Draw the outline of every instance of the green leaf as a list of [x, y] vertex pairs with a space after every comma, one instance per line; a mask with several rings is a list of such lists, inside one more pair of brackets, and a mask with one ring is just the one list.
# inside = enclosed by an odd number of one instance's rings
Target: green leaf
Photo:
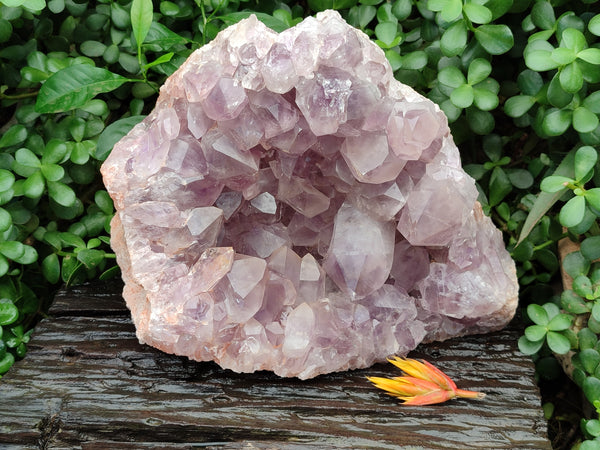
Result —
[[95, 193], [94, 200], [97, 206], [107, 215], [113, 214], [113, 204], [112, 200], [109, 195], [105, 190], [99, 190]]
[[2, 255], [0, 253], [0, 276], [4, 276], [8, 271], [10, 267], [8, 260]]
[[463, 166], [464, 170], [473, 178], [477, 181], [479, 181], [486, 174], [488, 170], [483, 166], [485, 165], [477, 164], [467, 164]]
[[519, 350], [523, 353], [527, 355], [532, 355], [538, 352], [542, 347], [545, 340], [543, 339], [536, 341], [530, 341], [526, 336], [522, 336], [518, 341]]
[[582, 181], [589, 173], [594, 167], [598, 159], [598, 153], [593, 147], [589, 146], [585, 146], [578, 148], [575, 154], [574, 166], [575, 176], [576, 181]]
[[67, 145], [63, 142], [57, 139], [51, 139], [47, 144], [44, 150], [42, 158], [43, 163], [57, 164], [62, 162], [66, 155], [68, 151]]
[[26, 148], [19, 148], [15, 153], [15, 160], [20, 164], [27, 167], [36, 168], [40, 168], [41, 164], [37, 156], [30, 150]]
[[590, 236], [585, 239], [581, 243], [580, 251], [585, 258], [591, 261], [595, 260], [600, 258], [600, 236]]
[[7, 191], [7, 190], [12, 188], [13, 184], [14, 184], [15, 178], [14, 174], [10, 171], [5, 169], [0, 169], [0, 192], [2, 192]]
[[24, 255], [25, 251], [25, 246], [21, 242], [13, 241], [5, 241], [0, 243], [0, 252], [7, 258], [12, 260], [16, 260], [20, 258]]
[[101, 250], [91, 249], [82, 249], [77, 254], [77, 259], [89, 269], [92, 269], [96, 267], [101, 263], [105, 256], [105, 252]]
[[520, 117], [527, 113], [535, 103], [536, 101], [535, 97], [527, 95], [519, 95], [507, 99], [504, 105], [504, 110], [507, 115], [511, 117], [516, 118]]
[[428, 0], [427, 4], [427, 8], [431, 11], [440, 11], [440, 14], [443, 20], [447, 22], [451, 22], [455, 20], [462, 12], [462, 0]]
[[587, 48], [577, 53], [577, 57], [591, 64], [600, 65], [600, 48]]
[[48, 195], [57, 203], [65, 207], [73, 206], [75, 203], [77, 198], [74, 192], [70, 187], [63, 183], [55, 181], [48, 181], [47, 185], [48, 187]]
[[104, 131], [99, 136], [94, 157], [99, 161], [103, 161], [107, 158], [115, 144], [131, 130], [132, 128], [143, 120], [145, 116], [138, 115], [125, 118], [116, 121], [104, 129]]
[[573, 183], [575, 181], [571, 178], [560, 176], [554, 175], [544, 178], [542, 181], [540, 187], [542, 191], [552, 193], [556, 192], [563, 191], [567, 188], [567, 184]]
[[528, 189], [534, 184], [534, 179], [532, 175], [528, 170], [522, 169], [509, 169], [506, 171], [513, 186], [519, 189]]
[[127, 72], [131, 74], [137, 74], [140, 70], [140, 61], [134, 56], [128, 53], [120, 52], [118, 61], [122, 68]]
[[28, 132], [25, 126], [17, 124], [10, 127], [0, 138], [0, 148], [4, 148], [20, 144], [26, 140], [28, 136]]
[[585, 258], [580, 251], [576, 251], [568, 254], [564, 257], [562, 265], [563, 269], [570, 277], [575, 278], [582, 274], [587, 274], [589, 270], [590, 266], [590, 261]]
[[73, 233], [67, 232], [61, 232], [60, 237], [61, 241], [67, 246], [83, 249], [86, 248], [85, 242], [80, 237]]
[[13, 303], [10, 299], [0, 299], [0, 326], [9, 325], [13, 323], [18, 319], [19, 315], [19, 311], [17, 307]]
[[10, 213], [3, 208], [0, 208], [0, 233], [3, 233], [11, 227], [13, 222]]
[[393, 49], [389, 49], [385, 51], [386, 58], [387, 58], [391, 66], [393, 71], [395, 71], [403, 67], [403, 57], [395, 50]]
[[449, 26], [443, 34], [440, 41], [440, 47], [444, 55], [450, 57], [458, 55], [464, 50], [467, 44], [467, 27], [464, 20], [459, 20]]
[[600, 188], [594, 188], [586, 190], [584, 196], [586, 201], [595, 209], [600, 211]]
[[31, 67], [25, 67], [21, 69], [21, 75], [23, 79], [31, 83], [40, 83], [46, 80], [50, 76], [51, 75], [47, 73]]
[[[237, 23], [242, 20], [254, 15], [265, 25], [269, 28], [277, 32], [282, 32], [288, 28], [287, 24], [266, 13], [250, 11], [242, 11], [238, 12], [233, 12], [217, 17], [221, 20], [228, 26]], [[161, 28], [160, 32], [163, 36], [155, 42], [160, 44], [163, 50], [167, 50], [173, 46], [178, 44], [187, 43], [187, 39], [184, 38], [171, 31], [160, 23], [154, 22], [148, 37], [147, 43], [155, 41], [149, 37], [153, 35], [153, 27]], [[353, 6], [357, 2], [351, 0], [349, 7]], [[324, 8], [328, 9], [332, 8]]]
[[106, 49], [106, 45], [101, 42], [92, 40], [88, 40], [81, 43], [80, 48], [81, 53], [86, 56], [91, 57], [98, 57], [102, 56]]
[[407, 19], [410, 15], [412, 11], [412, 0], [396, 0], [393, 4], [392, 8], [392, 12], [396, 17], [400, 21]]
[[527, 308], [527, 312], [528, 316], [536, 325], [540, 325], [545, 327], [548, 323], [549, 319], [547, 311], [542, 306], [535, 304], [530, 304]]
[[396, 22], [380, 22], [375, 28], [375, 34], [378, 39], [387, 45], [391, 45], [396, 38], [398, 30], [398, 26]]
[[349, 8], [353, 6], [357, 3], [356, 0], [309, 0], [308, 3], [310, 8], [314, 11], [322, 11], [328, 9], [345, 9]]
[[451, 22], [457, 19], [462, 13], [462, 9], [463, 5], [462, 0], [447, 0], [444, 6], [441, 11], [441, 18], [447, 22]]
[[560, 83], [562, 87], [566, 92], [571, 93], [576, 93], [582, 88], [583, 84], [583, 76], [580, 67], [576, 61], [572, 63], [567, 65], [560, 71], [559, 76]]
[[548, 30], [553, 28], [555, 24], [556, 20], [553, 6], [549, 2], [545, 1], [536, 1], [531, 9], [531, 18], [534, 24], [539, 28], [543, 30]]
[[559, 220], [562, 225], [567, 228], [576, 226], [583, 220], [585, 212], [585, 198], [582, 196], [575, 196], [568, 201], [561, 209], [559, 216]]
[[573, 94], [567, 93], [563, 88], [560, 82], [560, 74], [556, 73], [551, 80], [548, 86], [546, 96], [551, 105], [558, 108], [562, 108], [568, 105], [573, 99]]
[[62, 166], [55, 164], [42, 164], [41, 168], [41, 172], [46, 180], [51, 181], [58, 181], [64, 177], [65, 172]]
[[495, 167], [491, 175], [489, 185], [489, 202], [490, 206], [494, 206], [498, 204], [503, 200], [506, 195], [512, 191], [512, 184], [505, 171], [500, 167]]
[[24, 245], [24, 254], [20, 257], [14, 260], [18, 263], [23, 264], [31, 264], [37, 261], [38, 257], [38, 254], [36, 250], [32, 247], [28, 245]]
[[474, 108], [468, 108], [466, 111], [466, 118], [468, 123], [471, 130], [480, 135], [486, 135], [492, 132], [494, 128], [495, 124], [494, 117], [490, 112], [486, 111], [482, 111], [478, 109]]
[[431, 11], [437, 11], [435, 12], [441, 11], [444, 7], [446, 3], [446, 0], [428, 0], [427, 3], [427, 9]]
[[582, 388], [584, 393], [589, 402], [592, 403], [600, 398], [600, 379], [593, 376], [589, 376], [584, 380]]
[[549, 302], [544, 304], [543, 303], [542, 308], [547, 312], [549, 320], [550, 319], [551, 319], [560, 313], [560, 309], [556, 304]]
[[532, 50], [534, 51], [525, 52], [524, 55], [525, 62], [528, 68], [537, 72], [540, 72], [550, 70], [557, 68], [559, 64], [551, 58], [552, 52], [547, 50]]
[[594, 305], [592, 308], [592, 317], [589, 319], [593, 319], [597, 321], [600, 319], [600, 302], [596, 301], [595, 300]]
[[592, 284], [590, 279], [584, 275], [578, 275], [573, 281], [573, 289], [575, 293], [581, 297], [588, 299], [593, 298]]
[[428, 59], [427, 53], [423, 51], [415, 51], [402, 56], [402, 69], [413, 70], [421, 70], [427, 65]]
[[450, 97], [451, 100], [454, 105], [460, 108], [465, 108], [469, 107], [473, 103], [474, 95], [472, 86], [465, 84], [453, 90], [453, 91]]
[[588, 28], [591, 33], [597, 36], [600, 36], [600, 14], [597, 14], [592, 18], [588, 24]]
[[43, 194], [45, 187], [45, 181], [41, 171], [36, 171], [25, 180], [23, 184], [23, 193], [26, 197], [35, 199], [39, 198]]
[[119, 266], [115, 265], [115, 266], [111, 267], [101, 274], [100, 273], [99, 279], [103, 281], [106, 280], [113, 278], [119, 274], [120, 270]]
[[564, 354], [568, 353], [571, 348], [571, 344], [568, 338], [564, 336], [564, 335], [554, 331], [548, 331], [546, 338], [548, 345], [552, 351], [558, 354]]
[[572, 116], [572, 111], [558, 109], [554, 109], [547, 112], [542, 122], [542, 128], [545, 133], [550, 136], [558, 136], [564, 133], [568, 129], [571, 124]]
[[479, 83], [486, 79], [491, 73], [492, 69], [490, 62], [485, 59], [481, 58], [475, 58], [469, 65], [468, 71], [467, 80], [469, 84], [474, 85]]
[[568, 312], [575, 314], [583, 314], [587, 313], [591, 310], [587, 305], [586, 301], [579, 296], [572, 290], [565, 290], [561, 295], [561, 304], [562, 308]]
[[[173, 46], [184, 45], [188, 43], [188, 39], [172, 31], [163, 24], [153, 21], [144, 43], [144, 48], [156, 52], [164, 52], [169, 51]], [[231, 25], [249, 17], [250, 15], [255, 14], [259, 20], [267, 26], [275, 31], [280, 32], [287, 29], [287, 25], [271, 16], [267, 14], [247, 11], [246, 12], [232, 13], [220, 17], [227, 25]]]
[[533, 246], [530, 241], [525, 241], [514, 248], [512, 252], [511, 251], [511, 256], [517, 261], [522, 262], [529, 261], [532, 257], [534, 252], [533, 250]]
[[567, 28], [562, 32], [561, 39], [560, 43], [561, 47], [565, 47], [577, 53], [583, 50], [587, 46], [586, 40], [582, 32], [574, 28]]
[[510, 161], [510, 157], [503, 157], [503, 147], [502, 138], [496, 134], [492, 135], [486, 136], [483, 139], [483, 148], [484, 152], [491, 162], [498, 163], [494, 165], [507, 165]]
[[70, 285], [77, 281], [79, 269], [83, 267], [82, 263], [78, 261], [76, 257], [71, 255], [67, 255], [62, 259], [61, 278], [68, 285]]
[[507, 25], [482, 25], [477, 28], [474, 31], [475, 36], [480, 45], [489, 53], [493, 55], [499, 55], [505, 53], [513, 47], [514, 39], [511, 30]]
[[[90, 153], [87, 147], [84, 142], [75, 142], [71, 151], [70, 155], [70, 159], [73, 163], [78, 165], [82, 165], [87, 163], [90, 157]], [[88, 142], [90, 141], [85, 141]]]
[[461, 113], [463, 109], [457, 107], [448, 99], [440, 103], [440, 107], [444, 113], [448, 118], [448, 122], [452, 123], [457, 120]]
[[559, 269], [560, 264], [557, 257], [555, 253], [550, 250], [546, 248], [544, 249], [540, 249], [536, 250], [535, 255], [535, 260], [541, 263], [544, 268], [549, 272], [554, 272]]
[[85, 64], [78, 64], [61, 70], [52, 75], [42, 86], [37, 97], [36, 108], [37, 113], [53, 113], [71, 110], [83, 106], [97, 94], [112, 91], [130, 80], [105, 69], [95, 67]]
[[42, 262], [41, 265], [42, 273], [46, 280], [52, 284], [56, 284], [60, 279], [60, 264], [58, 256], [54, 253], [50, 253]]
[[152, 0], [133, 0], [131, 7], [131, 23], [133, 30], [133, 34], [137, 44], [138, 50], [146, 38], [153, 20], [153, 7]]
[[173, 52], [169, 52], [169, 53], [164, 54], [159, 57], [153, 61], [149, 63], [144, 65], [143, 68], [146, 70], [152, 67], [169, 62], [175, 54]]
[[539, 73], [528, 69], [526, 69], [520, 73], [517, 79], [518, 86], [521, 91], [524, 95], [533, 96], [537, 95], [541, 89], [544, 85], [544, 81]]
[[596, 368], [600, 362], [600, 353], [596, 350], [592, 348], [587, 349], [579, 351], [579, 360], [586, 371], [591, 374], [595, 373]]
[[361, 29], [363, 29], [376, 17], [377, 11], [375, 7], [371, 5], [364, 5], [364, 4], [357, 7], [357, 12], [358, 24]]
[[565, 330], [569, 328], [573, 320], [573, 316], [568, 314], [561, 313], [551, 319], [546, 328], [551, 331], [561, 331]]
[[474, 103], [476, 107], [482, 111], [489, 111], [493, 110], [497, 107], [499, 103], [499, 99], [496, 94], [485, 89], [476, 88], [473, 90], [474, 98]]
[[569, 64], [575, 60], [577, 56], [573, 50], [564, 47], [560, 47], [553, 50], [551, 54], [552, 59], [560, 65], [565, 65]]
[[512, 219], [511, 218], [511, 213], [510, 208], [506, 202], [503, 202], [496, 207], [496, 211], [503, 220], [507, 222]]
[[593, 131], [598, 127], [599, 121], [598, 116], [584, 106], [581, 106], [573, 110], [573, 116], [572, 120], [573, 124], [573, 128], [577, 131], [581, 133], [589, 133]]
[[546, 327], [539, 325], [528, 326], [524, 331], [524, 334], [528, 340], [533, 341], [538, 341], [545, 338], [547, 331]]
[[[596, 437], [600, 436], [600, 421], [596, 419], [589, 420], [584, 420], [585, 427], [585, 431], [591, 435], [591, 436]], [[596, 444], [599, 441], [586, 440], [588, 441], [583, 442], [579, 449], [580, 450], [595, 450], [598, 448]], [[583, 445], [587, 443], [589, 445]]]
[[486, 7], [475, 3], [466, 3], [462, 6], [464, 11], [470, 21], [477, 24], [486, 24], [492, 21], [492, 11]]
[[457, 88], [461, 86], [466, 83], [466, 79], [460, 69], [454, 66], [449, 66], [439, 71], [438, 76], [438, 81], [445, 85], [453, 88]]
[[15, 358], [12, 353], [8, 352], [7, 352], [1, 360], [0, 358], [0, 374], [6, 373], [12, 366], [15, 362]]
[[594, 348], [598, 340], [597, 335], [588, 328], [583, 328], [578, 334], [579, 347], [581, 350], [589, 348]]

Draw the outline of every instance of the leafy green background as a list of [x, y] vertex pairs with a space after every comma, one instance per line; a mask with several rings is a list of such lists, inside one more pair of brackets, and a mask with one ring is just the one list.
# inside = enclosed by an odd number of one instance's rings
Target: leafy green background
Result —
[[[600, 268], [596, 261], [600, 256], [600, 191], [597, 150], [600, 144], [600, 16], [596, 0], [310, 0], [306, 1], [188, 0], [2, 0], [0, 12], [0, 376], [25, 354], [33, 326], [46, 312], [55, 289], [62, 285], [118, 275], [114, 256], [108, 244], [113, 205], [99, 178], [99, 168], [116, 142], [151, 111], [161, 84], [193, 51], [212, 40], [221, 29], [253, 14], [275, 31], [282, 31], [315, 12], [330, 8], [337, 9], [348, 22], [366, 33], [385, 53], [397, 78], [437, 103], [447, 115], [466, 170], [476, 181], [484, 210], [504, 233], [507, 246], [517, 264], [525, 331], [518, 346], [534, 358], [540, 383], [564, 383], [555, 354], [575, 353], [573, 378], [590, 405], [600, 409]], [[600, 447], [598, 412], [582, 417], [580, 430], [567, 444], [551, 429], [551, 436], [557, 445], [581, 444], [581, 449]], [[581, 244], [581, 250], [563, 260], [562, 267], [575, 279], [573, 289], [563, 292], [555, 286], [561, 267], [556, 242], [566, 236]], [[552, 424], [580, 422], [560, 414], [561, 404], [548, 402], [543, 407]], [[583, 316], [586, 326], [574, 328]]]

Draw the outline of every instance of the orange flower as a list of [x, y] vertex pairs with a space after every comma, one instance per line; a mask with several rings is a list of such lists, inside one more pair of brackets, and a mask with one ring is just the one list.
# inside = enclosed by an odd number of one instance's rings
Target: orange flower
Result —
[[377, 387], [384, 390], [389, 394], [402, 400], [404, 405], [425, 405], [441, 403], [456, 397], [482, 399], [486, 394], [477, 392], [458, 389], [455, 383], [443, 372], [428, 362], [423, 360], [408, 359], [396, 356], [387, 360], [403, 371], [406, 376], [392, 378], [374, 377], [366, 377]]

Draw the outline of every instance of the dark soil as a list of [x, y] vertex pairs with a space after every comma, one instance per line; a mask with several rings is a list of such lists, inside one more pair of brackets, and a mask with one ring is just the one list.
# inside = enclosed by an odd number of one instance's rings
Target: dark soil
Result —
[[552, 444], [553, 449], [562, 450], [566, 450], [570, 449], [583, 438], [580, 426], [580, 420], [591, 412], [591, 407], [584, 397], [580, 388], [563, 373], [559, 378], [551, 381], [540, 380], [539, 385], [543, 404], [549, 403], [554, 405], [554, 411], [548, 421], [548, 436]]

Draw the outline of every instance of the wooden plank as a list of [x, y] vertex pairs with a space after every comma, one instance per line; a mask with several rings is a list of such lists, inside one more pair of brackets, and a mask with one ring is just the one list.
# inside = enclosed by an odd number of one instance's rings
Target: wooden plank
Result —
[[96, 283], [60, 292], [51, 311], [53, 317], [43, 321], [36, 329], [28, 356], [17, 364], [0, 382], [0, 448], [187, 448], [194, 446], [277, 448], [304, 448], [311, 446], [334, 448], [521, 449], [550, 449], [538, 391], [533, 380], [534, 369], [529, 359], [518, 352], [515, 345], [519, 332], [512, 328], [485, 336], [474, 336], [421, 346], [410, 356], [429, 359], [456, 379], [460, 387], [486, 392], [488, 397], [479, 401], [455, 400], [442, 405], [425, 407], [401, 407], [396, 400], [376, 390], [365, 379], [365, 375], [394, 376], [399, 375], [391, 365], [377, 365], [369, 369], [332, 374], [305, 381], [280, 378], [268, 372], [240, 374], [220, 369], [215, 363], [198, 363], [139, 344], [120, 295], [121, 285]]

